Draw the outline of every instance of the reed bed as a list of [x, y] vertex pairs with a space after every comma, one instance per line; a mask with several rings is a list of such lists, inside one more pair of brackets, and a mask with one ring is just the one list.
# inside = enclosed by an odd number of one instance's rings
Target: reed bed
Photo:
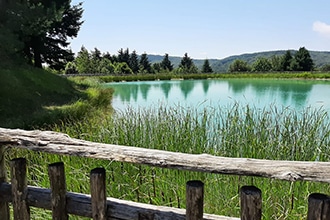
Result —
[[[277, 107], [273, 105], [262, 109], [247, 105], [243, 106], [237, 103], [231, 106], [208, 107], [200, 109], [179, 106], [171, 107], [163, 106], [135, 109], [129, 108], [125, 111], [116, 113], [100, 118], [86, 118], [84, 121], [54, 126], [54, 130], [66, 133], [73, 137], [99, 142], [198, 154], [203, 153], [231, 157], [243, 157], [282, 160], [329, 161], [330, 157], [329, 145], [330, 139], [329, 116], [325, 110], [309, 108], [299, 111], [286, 107]], [[29, 184], [49, 187], [46, 163], [56, 162], [60, 160], [66, 164], [67, 182], [68, 190], [78, 192], [89, 193], [89, 183], [88, 176], [91, 169], [101, 166], [107, 169], [108, 196], [140, 202], [184, 208], [185, 204], [185, 182], [192, 179], [202, 180], [205, 184], [205, 212], [231, 216], [239, 216], [239, 204], [238, 191], [241, 186], [253, 184], [261, 189], [263, 194], [263, 219], [302, 219], [306, 217], [307, 211], [307, 198], [310, 193], [317, 192], [329, 194], [329, 184], [305, 182], [289, 182], [263, 178], [210, 174], [155, 168], [139, 165], [75, 157], [69, 157], [17, 150], [8, 152], [10, 157], [24, 155], [30, 163], [29, 170], [32, 174]]]

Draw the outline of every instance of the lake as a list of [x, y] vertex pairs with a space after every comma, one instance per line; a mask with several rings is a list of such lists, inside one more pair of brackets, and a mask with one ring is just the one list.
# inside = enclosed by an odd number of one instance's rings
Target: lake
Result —
[[250, 105], [259, 108], [266, 108], [272, 105], [293, 108], [297, 110], [301, 110], [307, 107], [318, 108], [323, 108], [330, 112], [330, 81], [310, 80], [262, 79], [207, 79], [205, 80], [180, 80], [158, 81], [146, 81], [130, 82], [108, 83], [104, 85], [107, 87], [112, 87], [115, 91], [112, 104], [115, 110], [124, 110], [129, 107], [134, 108], [156, 107], [160, 105], [173, 106], [177, 105], [200, 108], [213, 106], [217, 107], [222, 106], [230, 106], [236, 103], [244, 105]]

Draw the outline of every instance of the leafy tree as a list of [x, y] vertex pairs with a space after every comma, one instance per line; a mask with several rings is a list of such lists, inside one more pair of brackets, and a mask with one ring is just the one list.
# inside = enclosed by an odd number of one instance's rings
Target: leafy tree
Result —
[[66, 65], [64, 72], [66, 74], [78, 74], [78, 71], [74, 62], [68, 62]]
[[104, 74], [108, 74], [115, 73], [115, 68], [116, 68], [108, 58], [103, 57], [101, 61], [99, 63], [98, 68], [98, 72]]
[[197, 73], [198, 71], [197, 67], [194, 65], [193, 60], [189, 57], [187, 53], [185, 53], [183, 58], [182, 58], [180, 63], [179, 66], [179, 72], [184, 73]]
[[202, 73], [212, 73], [213, 71], [209, 63], [209, 60], [207, 59], [206, 58], [202, 67]]
[[143, 73], [152, 73], [152, 70], [151, 65], [148, 59], [148, 57], [146, 53], [143, 53], [140, 58], [139, 67], [140, 65], [140, 72]]
[[139, 69], [139, 65], [138, 56], [135, 50], [130, 54], [129, 61], [129, 66], [133, 72], [134, 73], [138, 73]]
[[276, 56], [272, 56], [270, 59], [271, 64], [273, 72], [274, 71], [282, 71], [282, 56], [280, 56], [274, 55]]
[[42, 0], [36, 0], [34, 1], [12, 1], [7, 5], [5, 17], [3, 21], [3, 26], [16, 36], [23, 46], [17, 50], [22, 51], [29, 63], [33, 64], [37, 67], [42, 67], [42, 63], [46, 63], [50, 67], [58, 70], [63, 69], [66, 63], [73, 60], [73, 54], [71, 50], [67, 49], [69, 42], [66, 40], [77, 36], [80, 27], [82, 23], [80, 20], [82, 16], [83, 11], [81, 3], [77, 5], [71, 6], [69, 0], [48, 1]]
[[259, 57], [252, 65], [252, 71], [257, 72], [267, 72], [271, 70], [272, 68], [271, 62], [266, 58], [264, 57]]
[[313, 70], [314, 66], [314, 64], [309, 52], [305, 47], [301, 47], [296, 53], [294, 57], [298, 65], [298, 68], [294, 70], [303, 71], [309, 71]]
[[160, 67], [164, 70], [168, 71], [172, 71], [173, 70], [173, 66], [170, 60], [169, 59], [169, 55], [166, 53], [161, 63], [160, 62]]
[[233, 61], [230, 65], [229, 68], [229, 72], [246, 72], [250, 70], [250, 68], [247, 62], [242, 60], [236, 59], [238, 60]]
[[281, 67], [282, 65], [281, 70], [282, 71], [290, 71], [291, 69], [291, 65], [292, 67], [291, 63], [293, 59], [293, 58], [290, 51], [289, 50], [287, 51], [286, 52], [282, 58]]
[[91, 60], [91, 56], [88, 51], [84, 46], [82, 46], [80, 51], [79, 51], [77, 56], [75, 60], [76, 66], [79, 73], [90, 73], [94, 72]]
[[121, 63], [116, 63], [115, 69], [115, 73], [118, 74], [131, 74], [133, 73], [132, 70], [131, 70], [126, 62], [119, 62]]

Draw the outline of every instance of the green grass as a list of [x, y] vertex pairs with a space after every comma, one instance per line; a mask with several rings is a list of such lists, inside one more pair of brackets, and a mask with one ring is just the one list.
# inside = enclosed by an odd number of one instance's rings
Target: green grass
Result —
[[[178, 106], [171, 108], [165, 106], [135, 110], [131, 109], [113, 114], [109, 105], [113, 91], [99, 88], [99, 80], [138, 80], [131, 78], [75, 78], [70, 81], [45, 71], [26, 68], [4, 69], [0, 70], [1, 79], [0, 84], [0, 126], [10, 127], [45, 128], [63, 132], [75, 137], [91, 141], [191, 153], [207, 153], [219, 156], [290, 160], [329, 161], [330, 153], [328, 148], [330, 140], [329, 115], [322, 110], [306, 109], [300, 113], [293, 109], [272, 107], [268, 109], [258, 109], [252, 106], [242, 106], [238, 105], [204, 109], [204, 111]], [[254, 184], [263, 191], [263, 211], [264, 219], [302, 219], [306, 217], [307, 209], [307, 198], [310, 193], [317, 192], [329, 194], [329, 184], [305, 182], [290, 182], [254, 177], [243, 177], [211, 174], [154, 168], [146, 166], [108, 161], [55, 155], [22, 150], [10, 149], [6, 158], [27, 157], [29, 177], [28, 184], [49, 188], [47, 164], [62, 161], [66, 164], [66, 175], [68, 191], [89, 193], [89, 171], [96, 167], [105, 167], [107, 174], [108, 196], [140, 202], [185, 208], [185, 182], [197, 178], [205, 183], [205, 212], [231, 216], [239, 216], [239, 204], [238, 191], [240, 186]], [[255, 77], [304, 78], [328, 78], [328, 74], [305, 73], [261, 74], [252, 74], [236, 74], [234, 77]], [[33, 209], [33, 219], [52, 219], [45, 211]], [[174, 77], [194, 78], [203, 77], [198, 75], [172, 76]], [[221, 74], [217, 77], [233, 77], [232, 74]], [[151, 79], [155, 76], [147, 76]]]
[[[202, 111], [198, 111], [193, 108], [186, 108], [179, 106], [171, 108], [163, 106], [158, 108], [131, 110], [114, 114], [88, 118], [84, 121], [54, 126], [54, 130], [66, 133], [73, 137], [79, 138], [91, 141], [166, 150], [175, 152], [198, 153], [207, 153], [221, 156], [259, 158], [281, 160], [329, 161], [330, 157], [329, 149], [330, 139], [329, 116], [325, 111], [321, 110], [306, 109], [300, 112], [287, 108], [279, 108], [272, 106], [268, 109], [258, 109], [252, 106], [241, 106], [237, 104], [216, 109], [208, 107]], [[329, 194], [329, 184], [306, 182], [290, 182], [263, 178], [210, 174], [155, 168], [139, 165], [102, 160], [61, 156], [25, 151], [8, 152], [11, 157], [24, 155], [30, 163], [29, 171], [35, 176], [28, 182], [34, 185], [49, 187], [46, 164], [59, 161], [63, 161], [66, 165], [67, 185], [70, 191], [89, 193], [89, 171], [96, 167], [105, 167], [107, 175], [108, 196], [140, 202], [184, 208], [185, 204], [185, 182], [194, 179], [202, 180], [205, 184], [205, 212], [231, 216], [239, 216], [239, 202], [238, 191], [241, 186], [253, 184], [261, 189], [263, 194], [263, 213], [264, 219], [305, 219], [307, 212], [307, 198], [310, 193], [317, 192]]]
[[85, 117], [90, 117], [105, 108], [109, 108], [112, 95], [112, 90], [98, 88], [99, 84], [97, 81], [89, 79], [82, 81], [69, 80], [58, 75], [48, 72], [48, 71], [27, 66], [20, 66], [13, 68], [0, 68], [0, 127], [16, 128], [18, 127], [28, 129], [42, 127], [48, 127], [56, 123], [75, 120], [81, 120]]
[[80, 79], [91, 78], [96, 80], [100, 80], [104, 82], [109, 82], [132, 81], [149, 81], [160, 80], [183, 79], [209, 79], [220, 78], [224, 79], [233, 78], [272, 78], [291, 79], [295, 78], [304, 79], [319, 79], [328, 80], [330, 77], [330, 72], [281, 72], [259, 73], [249, 72], [247, 73], [215, 73], [205, 74], [201, 73], [193, 74], [180, 74], [168, 73], [148, 74], [126, 75], [119, 75], [97, 76], [91, 77], [81, 76], [71, 77], [73, 78]]

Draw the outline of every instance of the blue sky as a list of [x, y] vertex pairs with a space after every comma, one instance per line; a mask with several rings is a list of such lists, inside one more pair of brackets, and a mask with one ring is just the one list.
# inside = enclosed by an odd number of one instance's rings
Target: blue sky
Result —
[[[92, 50], [96, 47], [103, 52], [107, 51], [115, 55], [120, 48], [129, 48], [130, 52], [136, 50], [138, 54], [146, 53], [163, 55], [167, 53], [171, 56], [177, 56], [181, 57], [187, 52], [189, 56], [196, 59], [215, 58], [224, 58], [228, 56], [249, 53], [272, 50], [298, 49], [304, 46], [307, 50], [330, 51], [330, 0], [216, 0], [143, 0], [139, 1], [133, 0], [85, 0], [83, 4], [84, 11], [83, 18], [84, 22], [77, 38], [71, 39], [71, 47], [74, 52], [78, 52], [83, 44], [88, 50]], [[73, 0], [71, 3], [75, 4], [82, 1]]]

